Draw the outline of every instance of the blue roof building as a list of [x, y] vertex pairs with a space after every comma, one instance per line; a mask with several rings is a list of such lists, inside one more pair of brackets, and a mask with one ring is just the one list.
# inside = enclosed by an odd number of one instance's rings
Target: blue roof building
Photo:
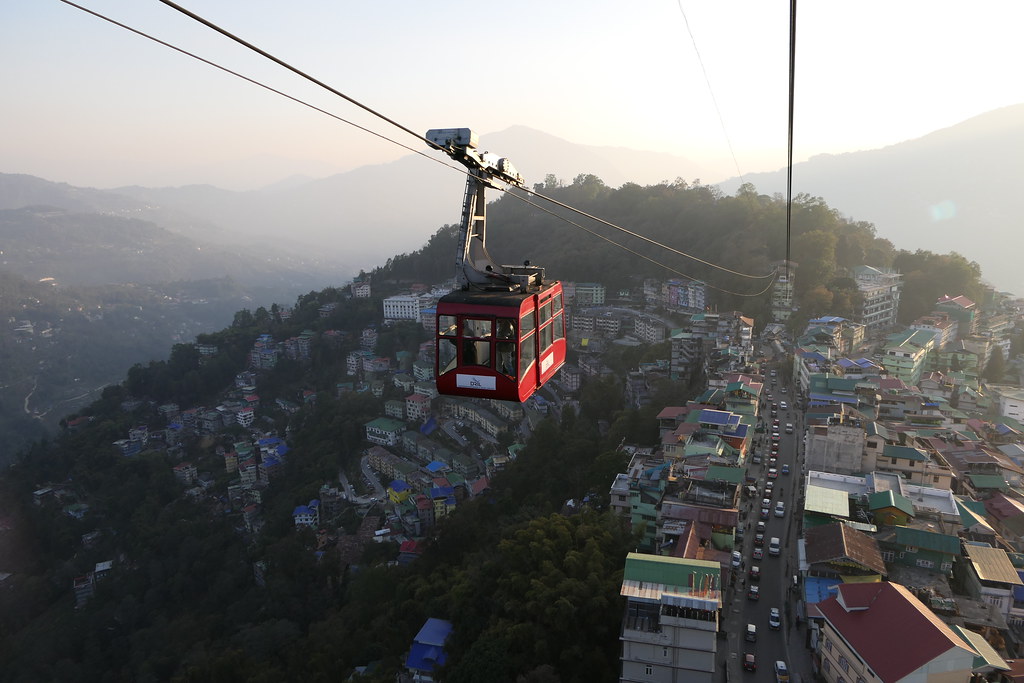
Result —
[[431, 682], [435, 680], [433, 675], [435, 670], [445, 664], [446, 660], [444, 645], [453, 628], [451, 622], [435, 618], [429, 618], [414, 638], [405, 665], [415, 681]]

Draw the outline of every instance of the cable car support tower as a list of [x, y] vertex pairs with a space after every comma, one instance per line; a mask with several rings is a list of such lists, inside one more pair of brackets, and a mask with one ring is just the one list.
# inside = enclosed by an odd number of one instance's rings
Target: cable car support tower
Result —
[[474, 288], [491, 291], [518, 291], [524, 293], [535, 290], [544, 284], [544, 269], [531, 265], [528, 260], [521, 266], [497, 265], [486, 250], [486, 209], [485, 190], [489, 187], [493, 189], [503, 189], [497, 182], [520, 188], [525, 187], [523, 178], [508, 159], [491, 153], [478, 151], [478, 136], [468, 128], [430, 129], [425, 135], [428, 141], [468, 169], [467, 181], [460, 226], [459, 243], [456, 255], [456, 285], [463, 290]]

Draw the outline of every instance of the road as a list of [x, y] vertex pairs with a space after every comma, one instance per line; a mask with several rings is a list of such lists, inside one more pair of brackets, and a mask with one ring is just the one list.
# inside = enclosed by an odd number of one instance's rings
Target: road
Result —
[[[795, 613], [797, 597], [792, 578], [798, 571], [797, 548], [799, 515], [796, 511], [801, 467], [797, 460], [798, 447], [802, 432], [802, 422], [791, 404], [789, 411], [779, 411], [780, 427], [791, 421], [795, 426], [793, 434], [780, 434], [779, 457], [775, 467], [779, 470], [772, 495], [764, 496], [769, 466], [767, 459], [760, 465], [752, 465], [750, 470], [757, 478], [758, 495], [742, 501], [741, 516], [745, 510], [750, 527], [745, 533], [741, 550], [744, 562], [742, 585], [738, 582], [726, 595], [725, 628], [728, 634], [728, 646], [720, 648], [727, 663], [726, 681], [748, 681], [755, 683], [776, 681], [773, 666], [776, 660], [784, 660], [792, 672], [791, 681], [811, 681], [808, 654], [804, 646], [805, 628], [797, 626]], [[764, 558], [759, 560], [752, 559], [756, 526], [760, 518], [761, 499], [769, 496], [771, 501], [770, 515], [766, 522]], [[751, 565], [760, 566], [760, 600], [748, 600], [749, 572]], [[779, 607], [782, 618], [781, 629], [776, 631], [769, 628], [769, 612], [772, 607]], [[756, 673], [743, 671], [742, 664], [745, 653], [755, 653], [758, 665]], [[770, 557], [767, 546], [774, 536], [782, 540], [780, 557]], [[745, 637], [747, 623], [757, 626], [757, 642], [746, 642]], [[785, 505], [785, 516], [780, 518], [774, 515], [775, 504], [781, 500]], [[773, 392], [775, 401], [784, 400], [792, 404], [790, 395]], [[781, 474], [782, 464], [789, 464], [790, 474]], [[765, 444], [770, 443], [768, 434], [758, 434]], [[769, 411], [765, 411], [765, 417], [770, 427], [772, 418]], [[768, 448], [766, 444], [756, 450], [764, 455]]]

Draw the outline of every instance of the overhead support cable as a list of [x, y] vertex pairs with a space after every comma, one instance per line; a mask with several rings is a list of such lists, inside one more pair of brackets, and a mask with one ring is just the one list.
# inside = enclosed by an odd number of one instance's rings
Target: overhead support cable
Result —
[[797, 0], [791, 0], [790, 5], [789, 73], [788, 104], [788, 131], [787, 154], [787, 190], [786, 213], [786, 259], [785, 270], [788, 283], [790, 280], [791, 245], [792, 223], [792, 180], [793, 158], [794, 116], [795, 70], [796, 42], [796, 22]]
[[[69, 0], [61, 0], [61, 2], [220, 70], [384, 140], [444, 166], [462, 174], [467, 171], [386, 136], [233, 70]], [[234, 41], [407, 133], [435, 149], [441, 149], [437, 144], [377, 111], [200, 16], [170, 0], [159, 0], [164, 4]], [[554, 199], [525, 188], [517, 188], [526, 193], [554, 204], [564, 209], [597, 222], [675, 254], [729, 274], [751, 279], [776, 279], [777, 270], [764, 275], [753, 275], [736, 271], [666, 245]], [[556, 213], [547, 210], [532, 202], [527, 202], [555, 217], [683, 277], [691, 277], [653, 260]], [[770, 286], [756, 294], [750, 295], [732, 291], [710, 285], [713, 289], [739, 296], [755, 296], [765, 293]], [[512, 193], [518, 199], [525, 200]]]

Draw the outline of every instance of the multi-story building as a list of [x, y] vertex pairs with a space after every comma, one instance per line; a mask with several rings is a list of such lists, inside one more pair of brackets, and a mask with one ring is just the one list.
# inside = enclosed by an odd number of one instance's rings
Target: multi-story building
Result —
[[1015, 601], [1014, 592], [1024, 585], [1006, 551], [1001, 548], [995, 548], [980, 544], [962, 542], [964, 561], [956, 564], [957, 573], [963, 582], [966, 592], [974, 598], [995, 606], [1004, 619], [1010, 620]]
[[934, 338], [934, 348], [938, 350], [945, 349], [955, 342], [958, 337], [959, 324], [957, 320], [951, 317], [948, 313], [936, 311], [928, 315], [922, 316], [909, 325], [910, 329], [930, 332]]
[[373, 443], [384, 446], [395, 446], [400, 442], [402, 433], [405, 431], [405, 425], [402, 421], [391, 418], [378, 418], [365, 424], [366, 438]]
[[864, 450], [866, 435], [864, 427], [861, 421], [842, 414], [829, 420], [826, 424], [810, 425], [807, 430], [805, 453], [806, 467], [811, 470], [843, 474], [855, 474], [863, 471]]
[[884, 271], [874, 267], [865, 265], [853, 269], [853, 277], [861, 296], [856, 317], [861, 324], [865, 325], [869, 334], [885, 331], [896, 324], [902, 285], [902, 274], [890, 271]]
[[598, 283], [575, 283], [575, 296], [574, 305], [577, 307], [598, 306], [605, 304], [605, 286]]
[[366, 280], [367, 281], [353, 281], [351, 285], [352, 296], [355, 298], [370, 298], [371, 294], [371, 286], [370, 281]]
[[792, 314], [794, 309], [794, 292], [796, 263], [790, 261], [787, 268], [787, 261], [781, 261], [773, 264], [778, 270], [778, 275], [772, 287], [772, 299], [771, 304], [773, 321], [780, 323], [786, 322]]
[[889, 375], [901, 380], [908, 386], [915, 386], [920, 379], [922, 373], [925, 369], [929, 354], [935, 346], [934, 335], [928, 331], [908, 329], [901, 333], [891, 335], [883, 349], [882, 363]]
[[657, 319], [647, 316], [636, 316], [634, 320], [634, 333], [638, 339], [649, 344], [655, 344], [663, 342], [666, 336], [666, 325]]
[[398, 295], [383, 299], [383, 318], [386, 321], [405, 320], [411, 320], [419, 322], [422, 305], [421, 297], [417, 295]]
[[716, 664], [718, 657], [717, 631], [721, 604], [721, 576], [719, 563], [707, 561], [630, 553], [626, 558], [620, 594], [627, 599], [620, 638], [622, 645], [620, 683], [685, 681], [698, 683], [716, 681]]
[[958, 337], [963, 338], [975, 334], [976, 330], [978, 311], [977, 304], [963, 295], [955, 296], [944, 295], [936, 301], [935, 308], [937, 312], [946, 314], [958, 322]]
[[[699, 312], [704, 310], [706, 305], [706, 283], [699, 281], [685, 281], [673, 279], [664, 283], [661, 288], [659, 304], [660, 303], [670, 310], [685, 312]], [[647, 293], [645, 284], [645, 299]]]
[[423, 422], [430, 416], [431, 408], [431, 401], [428, 397], [418, 393], [413, 393], [405, 398], [405, 409], [407, 419], [413, 422]]

